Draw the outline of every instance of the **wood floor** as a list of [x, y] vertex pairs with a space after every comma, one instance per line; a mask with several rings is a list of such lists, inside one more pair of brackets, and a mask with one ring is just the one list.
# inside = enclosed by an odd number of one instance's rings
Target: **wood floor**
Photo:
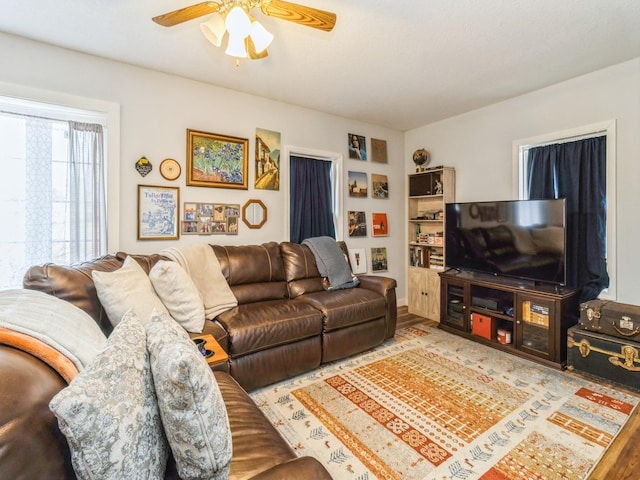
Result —
[[[590, 476], [588, 480], [640, 480], [640, 409], [637, 407], [630, 420], [605, 454]], [[418, 323], [422, 323], [435, 327], [439, 324], [434, 321], [407, 313], [407, 307], [399, 307], [397, 328], [401, 328]], [[573, 376], [579, 374], [566, 372]]]

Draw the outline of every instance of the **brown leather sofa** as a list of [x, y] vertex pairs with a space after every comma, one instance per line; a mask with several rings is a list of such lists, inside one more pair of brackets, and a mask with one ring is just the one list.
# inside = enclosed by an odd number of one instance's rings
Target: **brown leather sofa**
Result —
[[[396, 312], [395, 279], [378, 276], [360, 276], [360, 287], [346, 290], [325, 291], [312, 252], [304, 245], [271, 242], [263, 245], [243, 246], [212, 246], [219, 260], [225, 277], [238, 301], [238, 306], [207, 322], [203, 333], [211, 333], [229, 354], [229, 362], [214, 373], [222, 392], [229, 417], [233, 442], [230, 479], [331, 478], [322, 465], [311, 457], [297, 457], [245, 392], [314, 369], [321, 364], [361, 352], [381, 343], [395, 334]], [[49, 400], [66, 385], [64, 380], [50, 367], [33, 356], [6, 345], [0, 346], [0, 479], [74, 479], [68, 445], [48, 407]], [[120, 268], [127, 254], [118, 253], [73, 266], [45, 265], [31, 267], [24, 277], [24, 287], [39, 290], [71, 302], [88, 313], [108, 336], [113, 327], [97, 297], [91, 276], [91, 270], [112, 271]], [[148, 271], [161, 257], [157, 255], [132, 255]], [[171, 460], [165, 478], [179, 478]]]
[[[212, 245], [226, 279], [238, 302], [238, 306], [205, 323], [204, 333], [212, 334], [230, 357], [226, 368], [238, 383], [248, 391], [312, 370], [324, 363], [365, 351], [392, 337], [395, 333], [397, 309], [394, 278], [369, 275], [359, 276], [360, 287], [343, 290], [325, 291], [312, 251], [303, 244], [269, 242], [261, 245], [228, 246]], [[49, 264], [31, 267], [25, 275], [23, 287], [42, 291], [73, 303], [93, 317], [107, 336], [111, 333], [112, 325], [98, 299], [91, 276], [91, 270], [114, 271], [121, 267], [127, 253], [120, 252], [74, 266], [66, 266]], [[162, 256], [157, 255], [132, 255], [147, 273]], [[346, 251], [345, 243], [339, 245]]]
[[[29, 354], [9, 346], [0, 344], [0, 480], [72, 480], [76, 478], [71, 463], [69, 448], [66, 439], [59, 430], [57, 420], [48, 407], [51, 398], [67, 385], [61, 376], [44, 362]], [[226, 372], [214, 372], [226, 405], [232, 434], [233, 450], [230, 479], [275, 480], [290, 478], [332, 479], [325, 468], [312, 457], [298, 457], [270, 423], [243, 389]], [[170, 458], [165, 479], [179, 479], [173, 459]]]

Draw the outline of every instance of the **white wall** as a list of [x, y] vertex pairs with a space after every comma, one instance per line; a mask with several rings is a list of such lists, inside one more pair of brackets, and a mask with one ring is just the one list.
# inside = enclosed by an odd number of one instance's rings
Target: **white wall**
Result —
[[415, 171], [410, 155], [418, 148], [426, 148], [432, 155], [431, 165], [445, 165], [456, 167], [456, 201], [477, 201], [513, 198], [513, 172], [512, 143], [517, 140], [614, 120], [617, 126], [616, 223], [614, 227], [617, 256], [617, 300], [626, 303], [640, 304], [640, 250], [638, 246], [640, 227], [638, 208], [640, 201], [640, 58], [633, 60], [494, 105], [408, 131], [405, 136], [405, 166], [408, 173]]
[[[197, 82], [87, 55], [0, 33], [0, 82], [11, 85], [40, 89], [57, 94], [64, 94], [120, 104], [120, 113], [119, 226], [119, 235], [111, 250], [119, 249], [131, 253], [152, 253], [166, 247], [202, 241], [220, 244], [250, 244], [284, 240], [284, 192], [253, 189], [254, 175], [253, 165], [255, 129], [262, 128], [281, 132], [282, 147], [292, 146], [342, 154], [345, 158], [342, 170], [344, 186], [349, 170], [364, 171], [370, 173], [387, 174], [389, 182], [390, 195], [388, 200], [344, 198], [343, 221], [346, 232], [347, 210], [366, 211], [369, 221], [368, 237], [346, 238], [348, 246], [366, 248], [387, 247], [389, 271], [384, 274], [397, 279], [399, 304], [405, 304], [405, 232], [403, 216], [405, 202], [404, 147], [404, 132], [354, 121]], [[221, 202], [243, 204], [250, 198], [262, 199], [268, 209], [268, 221], [260, 230], [250, 230], [241, 221], [239, 235], [184, 236], [178, 241], [137, 241], [137, 184], [180, 186], [181, 202]], [[249, 139], [249, 190], [240, 190], [194, 187], [185, 187], [186, 132], [187, 128]], [[385, 164], [348, 160], [347, 133], [365, 135], [370, 152], [370, 138], [386, 139], [389, 162]], [[181, 163], [184, 172], [176, 182], [163, 180], [158, 170], [161, 160], [171, 156]], [[391, 228], [389, 237], [371, 237], [371, 212], [387, 212]], [[154, 165], [153, 171], [143, 178], [134, 169], [135, 161], [145, 155]], [[0, 84], [0, 95], [9, 93]]]

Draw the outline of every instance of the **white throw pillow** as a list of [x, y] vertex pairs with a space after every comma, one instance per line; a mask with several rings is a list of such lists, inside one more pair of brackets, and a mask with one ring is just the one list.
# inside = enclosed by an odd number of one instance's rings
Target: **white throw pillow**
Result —
[[164, 479], [168, 455], [168, 447], [161, 422], [146, 346], [145, 328], [130, 310], [122, 319], [108, 338], [106, 347], [87, 368], [78, 374], [69, 385], [58, 393], [51, 401], [49, 406], [58, 419], [60, 429], [67, 439], [70, 447], [73, 467], [79, 479], [119, 480], [124, 479]]
[[147, 336], [147, 345], [160, 413], [167, 438], [175, 459], [179, 477], [185, 480], [206, 479], [219, 480], [228, 478], [232, 453], [232, 440], [226, 408], [220, 390], [207, 362], [183, 328], [165, 314], [155, 311], [146, 326]]
[[202, 298], [197, 288], [188, 273], [177, 262], [160, 260], [156, 263], [149, 273], [149, 278], [158, 296], [165, 306], [174, 320], [189, 332], [202, 333], [205, 321], [205, 312]]
[[105, 346], [107, 339], [95, 321], [85, 312], [71, 303], [48, 294], [38, 291], [26, 289], [0, 290], [0, 326], [9, 329], [32, 336], [55, 349], [64, 355], [75, 364], [79, 371], [83, 370]]
[[132, 256], [127, 256], [121, 268], [113, 272], [92, 271], [92, 276], [98, 297], [105, 310], [110, 321], [115, 327], [123, 316], [131, 308], [142, 322], [147, 322], [154, 308], [168, 313], [165, 307], [156, 294], [147, 274]]

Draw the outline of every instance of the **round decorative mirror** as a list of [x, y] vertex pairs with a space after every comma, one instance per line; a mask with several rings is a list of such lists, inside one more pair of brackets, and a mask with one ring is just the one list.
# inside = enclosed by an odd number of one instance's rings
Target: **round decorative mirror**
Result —
[[242, 206], [242, 220], [250, 229], [260, 229], [267, 220], [267, 208], [261, 200], [255, 199], [250, 199]]

